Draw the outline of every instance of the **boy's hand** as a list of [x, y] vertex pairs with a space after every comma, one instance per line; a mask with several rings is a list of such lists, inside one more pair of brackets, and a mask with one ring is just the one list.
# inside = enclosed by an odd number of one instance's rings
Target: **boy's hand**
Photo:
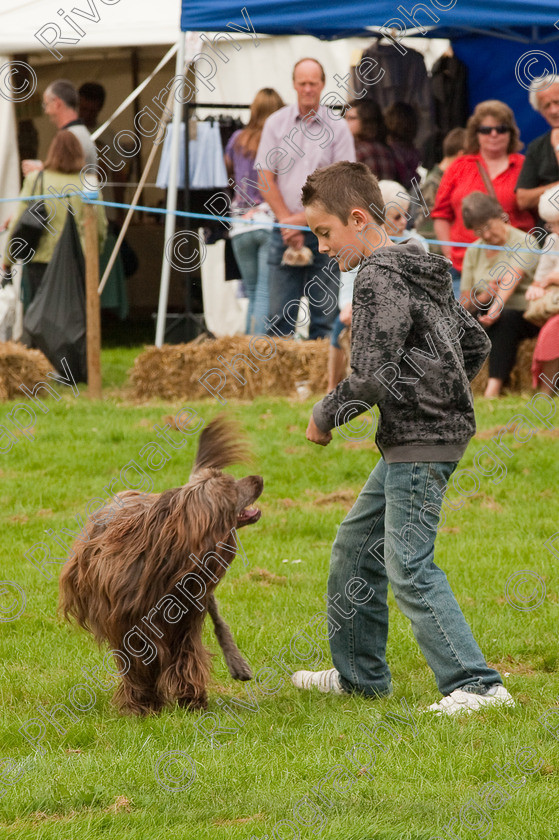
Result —
[[311, 414], [305, 437], [311, 442], [324, 446], [328, 445], [332, 438], [331, 432], [322, 432], [317, 426]]

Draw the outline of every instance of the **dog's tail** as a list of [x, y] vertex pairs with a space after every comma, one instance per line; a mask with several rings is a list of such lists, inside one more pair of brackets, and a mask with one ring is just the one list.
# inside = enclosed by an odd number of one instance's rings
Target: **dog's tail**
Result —
[[224, 415], [219, 415], [204, 428], [200, 436], [196, 459], [192, 469], [192, 476], [204, 469], [212, 468], [220, 470], [233, 464], [251, 462], [251, 453], [248, 443], [237, 423]]

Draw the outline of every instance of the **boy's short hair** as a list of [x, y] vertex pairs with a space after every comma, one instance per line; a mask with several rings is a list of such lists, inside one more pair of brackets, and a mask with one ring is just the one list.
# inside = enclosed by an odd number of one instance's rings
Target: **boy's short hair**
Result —
[[454, 157], [461, 151], [463, 151], [466, 137], [466, 129], [458, 127], [453, 129], [447, 133], [443, 141], [442, 147], [443, 157]]
[[368, 212], [379, 226], [384, 224], [384, 203], [377, 179], [368, 167], [362, 163], [342, 161], [314, 171], [308, 178], [302, 189], [302, 203], [305, 207], [314, 203], [320, 203], [329, 214], [337, 216], [347, 226], [351, 210], [356, 207]]

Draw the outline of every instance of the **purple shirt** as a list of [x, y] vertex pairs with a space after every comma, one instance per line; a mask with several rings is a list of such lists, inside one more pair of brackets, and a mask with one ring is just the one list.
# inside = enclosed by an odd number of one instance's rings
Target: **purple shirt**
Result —
[[[234, 180], [249, 197], [253, 204], [260, 204], [263, 200], [258, 189], [252, 185], [247, 186], [243, 183], [246, 178], [257, 183], [258, 178], [258, 174], [254, 167], [254, 156], [245, 153], [238, 147], [234, 147], [235, 142], [244, 129], [239, 129], [233, 133], [228, 142], [225, 149], [225, 153], [231, 160], [233, 164]], [[247, 203], [236, 197], [235, 203]]]
[[[356, 161], [353, 136], [344, 118], [324, 106], [319, 104], [317, 113], [301, 118], [297, 104], [286, 106], [273, 113], [265, 122], [254, 165], [276, 173], [277, 184], [288, 210], [293, 214], [302, 211], [301, 190], [308, 176], [316, 169], [344, 160]], [[262, 195], [266, 200], [266, 193], [262, 189]]]

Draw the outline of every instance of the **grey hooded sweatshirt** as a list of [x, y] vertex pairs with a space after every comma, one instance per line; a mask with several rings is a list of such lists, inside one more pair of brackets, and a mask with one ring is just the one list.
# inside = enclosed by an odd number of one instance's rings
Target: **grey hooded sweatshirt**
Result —
[[381, 413], [375, 441], [387, 463], [422, 461], [459, 461], [476, 429], [472, 393], [469, 383], [479, 371], [490, 350], [491, 344], [483, 328], [454, 298], [447, 260], [443, 257], [426, 253], [419, 243], [409, 240], [400, 244], [381, 248], [363, 260], [354, 284], [352, 316], [351, 374], [313, 408], [313, 416], [318, 429], [327, 432], [377, 404]]

